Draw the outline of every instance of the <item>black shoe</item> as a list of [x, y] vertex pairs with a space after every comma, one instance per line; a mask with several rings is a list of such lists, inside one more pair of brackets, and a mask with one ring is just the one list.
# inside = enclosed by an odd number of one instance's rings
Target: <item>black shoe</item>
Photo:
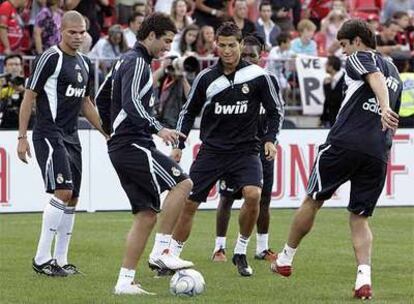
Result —
[[252, 269], [248, 264], [246, 259], [246, 255], [242, 254], [234, 254], [232, 260], [233, 264], [237, 266], [238, 271], [241, 276], [250, 276], [253, 274], [253, 270]]
[[82, 272], [78, 270], [76, 266], [72, 264], [67, 264], [61, 267], [66, 271], [68, 275], [72, 275], [83, 274]]
[[34, 258], [32, 264], [33, 269], [36, 273], [43, 274], [48, 276], [59, 277], [64, 277], [68, 276], [68, 274], [63, 268], [58, 265], [55, 259], [52, 259], [48, 261], [43, 264], [39, 265], [36, 264]]

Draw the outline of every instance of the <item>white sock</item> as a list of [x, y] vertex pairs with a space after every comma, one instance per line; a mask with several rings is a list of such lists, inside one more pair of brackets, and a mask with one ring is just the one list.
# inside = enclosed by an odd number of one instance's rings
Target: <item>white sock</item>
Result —
[[357, 269], [357, 275], [355, 285], [355, 290], [357, 290], [363, 286], [364, 285], [371, 285], [371, 266], [369, 265], [359, 265]]
[[37, 250], [35, 258], [35, 263], [40, 265], [48, 261], [52, 258], [51, 253], [51, 248], [53, 240], [62, 218], [65, 208], [65, 203], [56, 197], [52, 196], [49, 202], [45, 207], [42, 218], [42, 225], [40, 238], [38, 244]]
[[242, 236], [239, 232], [236, 244], [234, 251], [234, 254], [242, 254], [246, 255], [248, 243], [249, 243], [249, 237], [246, 237]]
[[256, 236], [256, 254], [258, 254], [264, 251], [269, 249], [268, 241], [269, 235], [267, 234], [261, 234], [257, 233]]
[[170, 253], [175, 256], [180, 257], [180, 255], [182, 251], [185, 244], [185, 242], [181, 242], [173, 239], [171, 239], [170, 246], [169, 245]]
[[70, 206], [72, 207], [67, 206], [62, 217], [61, 222], [57, 230], [55, 244], [54, 257], [57, 261], [58, 265], [63, 266], [69, 263], [67, 258], [70, 240], [71, 240], [72, 232], [74, 224], [75, 216], [75, 206]]
[[226, 237], [219, 237], [217, 236], [215, 240], [215, 245], [214, 252], [218, 251], [220, 249], [225, 249], [226, 247]]
[[288, 265], [292, 265], [293, 259], [297, 249], [291, 248], [286, 243], [282, 251], [278, 254], [277, 263], [279, 266]]
[[171, 239], [171, 235], [167, 234], [157, 233], [156, 232], [154, 245], [151, 253], [150, 256], [158, 256], [162, 254], [164, 250], [169, 248], [170, 243]]
[[134, 282], [135, 274], [136, 271], [133, 269], [129, 269], [121, 267], [116, 285], [117, 286], [129, 285], [133, 283]]

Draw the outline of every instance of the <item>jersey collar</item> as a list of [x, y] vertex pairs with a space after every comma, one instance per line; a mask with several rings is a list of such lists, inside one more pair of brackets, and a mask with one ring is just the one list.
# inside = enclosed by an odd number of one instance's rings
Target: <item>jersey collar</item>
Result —
[[134, 46], [134, 49], [142, 53], [144, 60], [149, 64], [150, 64], [153, 58], [148, 52], [145, 46], [140, 43], [141, 42], [136, 42]]

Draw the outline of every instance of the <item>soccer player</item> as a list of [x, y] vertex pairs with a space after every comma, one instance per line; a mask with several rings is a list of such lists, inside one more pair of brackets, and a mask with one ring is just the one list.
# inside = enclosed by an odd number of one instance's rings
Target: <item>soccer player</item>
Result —
[[[267, 160], [264, 151], [264, 142], [261, 142], [260, 151], [260, 157], [263, 173], [263, 185], [260, 202], [260, 210], [256, 225], [257, 226], [256, 243], [256, 252], [255, 259], [273, 261], [276, 257], [275, 253], [269, 248], [268, 241], [268, 234], [270, 218], [270, 212], [269, 208], [271, 199], [271, 192], [273, 184], [274, 174], [274, 160]], [[226, 242], [226, 235], [231, 214], [231, 210], [235, 195], [229, 181], [221, 180], [219, 184], [220, 200], [217, 210], [216, 227], [216, 238], [215, 247], [213, 253], [212, 260], [218, 262], [223, 262], [228, 261], [225, 254]], [[265, 44], [257, 37], [251, 35], [243, 38], [243, 49], [241, 55], [242, 59], [252, 64], [259, 64], [260, 54]], [[261, 138], [265, 135], [267, 128], [267, 123], [265, 117], [265, 111], [261, 110], [260, 115], [258, 133], [258, 137]], [[280, 88], [275, 84], [275, 87], [278, 93]]]
[[[53, 194], [43, 213], [41, 233], [36, 254], [33, 260], [33, 269], [38, 273], [50, 276], [64, 276], [79, 273], [75, 265], [68, 263], [67, 255], [75, 218], [75, 210], [80, 191], [82, 169], [81, 148], [77, 130], [78, 117], [81, 110], [92, 125], [107, 137], [101, 126], [99, 115], [89, 97], [93, 86], [93, 72], [90, 60], [85, 56], [77, 51], [82, 44], [86, 31], [86, 26], [82, 15], [75, 11], [67, 11], [62, 18], [61, 34], [62, 39], [59, 44], [48, 49], [35, 60], [33, 72], [28, 80], [19, 116], [18, 156], [23, 162], [27, 163], [26, 155], [31, 156], [30, 146], [27, 139], [27, 130], [33, 104], [36, 100], [37, 115], [33, 133], [33, 143], [37, 160], [43, 175], [46, 191]], [[51, 246], [56, 234], [54, 254], [52, 259]]]
[[[246, 259], [246, 252], [250, 236], [258, 217], [262, 183], [262, 167], [259, 156], [260, 141], [257, 136], [259, 114], [262, 103], [265, 110], [269, 128], [263, 138], [266, 160], [273, 160], [276, 152], [275, 140], [283, 118], [283, 106], [278, 96], [276, 80], [260, 67], [240, 60], [242, 34], [234, 23], [226, 22], [217, 30], [216, 39], [219, 62], [212, 67], [204, 70], [197, 76], [190, 91], [188, 101], [184, 106], [177, 124], [177, 130], [187, 135], [192, 127], [196, 116], [202, 111], [200, 134], [202, 142], [199, 153], [190, 170], [190, 176], [194, 184], [192, 192], [186, 201], [174, 231], [170, 246], [173, 253], [179, 255], [184, 243], [189, 236], [194, 215], [201, 202], [205, 201], [212, 186], [221, 178], [231, 180], [236, 190], [241, 190], [244, 199], [239, 218], [240, 229], [232, 260], [241, 276], [252, 276], [252, 270]], [[171, 152], [174, 159], [179, 160], [185, 143], [181, 138], [179, 146]]]
[[111, 161], [119, 177], [121, 184], [129, 199], [134, 217], [133, 222], [126, 241], [126, 250], [114, 292], [118, 294], [150, 294], [134, 281], [137, 263], [144, 250], [149, 236], [157, 220], [157, 214], [160, 210], [160, 194], [166, 190], [170, 190], [163, 204], [159, 230], [161, 238], [156, 239], [155, 251], [150, 257], [150, 268], [167, 268], [173, 270], [191, 267], [193, 264], [163, 251], [161, 248], [168, 248], [171, 233], [167, 234], [164, 232], [172, 231], [182, 208], [184, 200], [188, 195], [192, 187], [192, 182], [177, 163], [157, 150], [153, 141], [152, 134], [156, 134], [168, 144], [174, 144], [182, 133], [164, 127], [150, 114], [154, 105], [153, 86], [153, 81], [150, 64], [153, 58], [159, 58], [164, 52], [169, 51], [175, 34], [177, 30], [172, 20], [166, 15], [159, 13], [155, 13], [144, 19], [137, 36], [139, 42], [116, 62], [112, 72], [111, 125], [111, 137], [108, 143], [108, 150]]
[[291, 275], [293, 257], [303, 237], [310, 231], [317, 213], [324, 201], [330, 199], [339, 186], [348, 181], [352, 182], [349, 205], [351, 236], [357, 264], [357, 272], [354, 293], [356, 298], [368, 299], [372, 298], [371, 279], [371, 265], [372, 234], [367, 220], [372, 214], [385, 182], [388, 155], [392, 142], [392, 137], [398, 125], [398, 113], [402, 88], [402, 84], [397, 70], [391, 62], [375, 50], [376, 45], [375, 36], [370, 27], [364, 20], [348, 20], [338, 32], [337, 38], [347, 56], [345, 81], [347, 88], [337, 119], [329, 133], [325, 144], [321, 145], [309, 180], [306, 197], [294, 216], [287, 242], [272, 266], [272, 270], [286, 277]]

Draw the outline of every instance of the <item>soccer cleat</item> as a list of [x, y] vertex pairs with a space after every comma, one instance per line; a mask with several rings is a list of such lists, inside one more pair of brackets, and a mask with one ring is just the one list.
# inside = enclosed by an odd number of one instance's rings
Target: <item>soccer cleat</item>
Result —
[[362, 286], [357, 290], [353, 290], [354, 295], [353, 293], [354, 298], [358, 298], [364, 300], [371, 300], [372, 298], [372, 290], [370, 285], [367, 284]]
[[114, 293], [114, 294], [119, 295], [156, 295], [155, 293], [149, 292], [143, 289], [141, 285], [133, 282], [131, 284], [127, 284], [119, 285], [115, 286]]
[[277, 256], [271, 249], [266, 249], [268, 250], [263, 250], [262, 252], [255, 254], [255, 259], [261, 260], [265, 260], [270, 262], [274, 262], [275, 261]]
[[157, 269], [166, 270], [170, 270], [174, 271], [193, 267], [194, 265], [191, 261], [187, 261], [180, 258], [169, 253], [169, 251], [165, 251], [165, 252], [161, 254], [162, 255], [156, 257], [152, 256], [149, 257], [149, 262], [148, 260], [149, 267], [153, 270], [159, 270]]
[[272, 272], [280, 274], [281, 276], [288, 277], [291, 275], [293, 271], [293, 267], [290, 265], [279, 266], [277, 260], [277, 253], [276, 255], [276, 259], [271, 264], [271, 270]]
[[227, 262], [227, 259], [225, 254], [225, 250], [222, 248], [221, 248], [214, 252], [213, 251], [212, 260], [214, 262]]
[[39, 274], [43, 274], [48, 276], [57, 277], [64, 277], [68, 276], [68, 274], [63, 268], [58, 265], [55, 259], [52, 259], [40, 265], [36, 264], [35, 260], [33, 257], [32, 266], [33, 270], [37, 273]]
[[232, 260], [232, 261], [235, 266], [237, 266], [238, 271], [241, 276], [250, 276], [254, 273], [253, 272], [252, 268], [248, 265], [247, 261], [246, 256], [245, 254], [234, 254]]
[[82, 272], [78, 270], [76, 266], [72, 264], [67, 264], [61, 267], [68, 273], [68, 275], [84, 274]]

